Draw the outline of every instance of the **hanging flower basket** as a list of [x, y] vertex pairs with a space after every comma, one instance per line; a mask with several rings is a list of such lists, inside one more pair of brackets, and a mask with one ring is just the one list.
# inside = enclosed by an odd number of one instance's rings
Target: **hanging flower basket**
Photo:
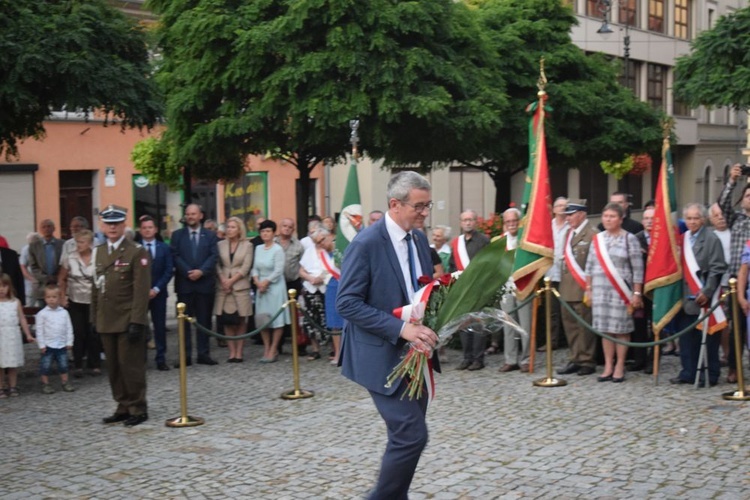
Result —
[[653, 162], [649, 154], [645, 153], [640, 154], [633, 156], [633, 165], [632, 169], [628, 173], [631, 175], [642, 175], [648, 171], [651, 167]]
[[624, 157], [622, 161], [618, 162], [604, 161], [600, 162], [600, 166], [605, 173], [610, 175], [614, 175], [618, 180], [631, 171], [633, 167], [633, 155], [629, 155]]

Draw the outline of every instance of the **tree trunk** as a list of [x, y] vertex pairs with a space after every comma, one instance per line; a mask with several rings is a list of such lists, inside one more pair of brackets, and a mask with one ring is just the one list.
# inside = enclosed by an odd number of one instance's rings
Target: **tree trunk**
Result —
[[296, 207], [297, 219], [297, 230], [299, 239], [307, 235], [307, 228], [309, 212], [310, 192], [310, 166], [308, 161], [302, 158], [298, 158], [296, 166], [299, 172], [299, 178]]
[[499, 214], [508, 208], [511, 201], [511, 174], [508, 170], [500, 169], [490, 174], [496, 187], [495, 212]]

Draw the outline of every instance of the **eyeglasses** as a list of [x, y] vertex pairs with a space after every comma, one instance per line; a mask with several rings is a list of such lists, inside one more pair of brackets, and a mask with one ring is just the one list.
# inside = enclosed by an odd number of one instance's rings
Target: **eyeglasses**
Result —
[[401, 201], [401, 203], [410, 206], [415, 209], [415, 211], [419, 212], [423, 212], [426, 210], [430, 211], [433, 207], [433, 202], [413, 204], [405, 201]]

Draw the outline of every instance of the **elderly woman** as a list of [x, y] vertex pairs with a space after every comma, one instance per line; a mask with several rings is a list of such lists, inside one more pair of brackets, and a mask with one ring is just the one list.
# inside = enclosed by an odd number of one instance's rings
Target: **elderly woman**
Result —
[[[634, 325], [632, 314], [634, 309], [643, 308], [642, 295], [644, 268], [639, 242], [636, 237], [623, 229], [622, 224], [625, 214], [623, 209], [618, 203], [609, 203], [604, 208], [602, 214], [603, 231], [595, 236], [586, 262], [587, 288], [583, 299], [592, 305], [593, 326], [596, 330], [615, 336], [622, 341], [629, 341]], [[598, 378], [599, 382], [611, 381], [616, 383], [624, 381], [627, 346], [602, 338], [602, 344], [605, 360], [604, 372]]]
[[308, 357], [308, 361], [320, 359], [320, 346], [327, 342], [326, 325], [326, 289], [331, 277], [331, 273], [326, 266], [332, 259], [324, 261], [333, 242], [333, 237], [327, 228], [320, 226], [313, 231], [310, 236], [315, 246], [306, 249], [300, 261], [300, 276], [303, 280], [304, 300], [307, 312], [303, 319], [304, 325], [310, 337], [312, 345], [312, 351]]
[[[286, 294], [284, 274], [285, 255], [281, 246], [273, 241], [277, 226], [273, 220], [265, 220], [258, 226], [262, 243], [255, 248], [255, 256], [251, 273], [253, 281], [257, 288], [255, 315], [257, 325], [262, 326], [283, 306], [286, 300]], [[260, 361], [264, 363], [276, 362], [278, 358], [278, 349], [283, 333], [283, 326], [290, 323], [289, 311], [286, 307], [281, 314], [265, 329], [261, 333], [264, 346], [264, 356]]]
[[451, 229], [449, 226], [441, 225], [437, 225], [432, 230], [432, 235], [433, 247], [437, 252], [440, 258], [444, 270], [448, 271], [452, 250], [449, 244], [451, 233]]
[[73, 352], [74, 364], [73, 377], [80, 378], [83, 374], [83, 359], [86, 358], [86, 364], [92, 375], [101, 375], [101, 360], [100, 355], [102, 348], [100, 340], [91, 323], [89, 314], [93, 281], [94, 264], [92, 256], [93, 233], [85, 228], [74, 235], [75, 250], [68, 253], [61, 263], [61, 269], [58, 278], [58, 284], [61, 291], [61, 302], [68, 310], [74, 330], [74, 339]]
[[[235, 337], [245, 332], [246, 318], [252, 314], [252, 303], [250, 295], [250, 286], [249, 274], [253, 258], [253, 246], [247, 241], [244, 231], [244, 224], [242, 220], [236, 217], [230, 217], [225, 224], [226, 238], [217, 244], [218, 254], [216, 269], [217, 278], [214, 314], [221, 317], [225, 335], [231, 337]], [[227, 344], [229, 351], [228, 363], [242, 363], [244, 340], [229, 340]]]

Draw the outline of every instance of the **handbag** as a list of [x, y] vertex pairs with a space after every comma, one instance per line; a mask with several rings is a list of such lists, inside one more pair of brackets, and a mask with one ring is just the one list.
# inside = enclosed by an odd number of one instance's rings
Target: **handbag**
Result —
[[[221, 320], [224, 325], [233, 326], [239, 325], [241, 321], [235, 298], [231, 295], [228, 295], [225, 299], [223, 307], [223, 311], [221, 315]], [[232, 304], [233, 302], [233, 307], [229, 308], [227, 307], [227, 303], [231, 297]], [[232, 311], [228, 313], [227, 309], [235, 309]]]

